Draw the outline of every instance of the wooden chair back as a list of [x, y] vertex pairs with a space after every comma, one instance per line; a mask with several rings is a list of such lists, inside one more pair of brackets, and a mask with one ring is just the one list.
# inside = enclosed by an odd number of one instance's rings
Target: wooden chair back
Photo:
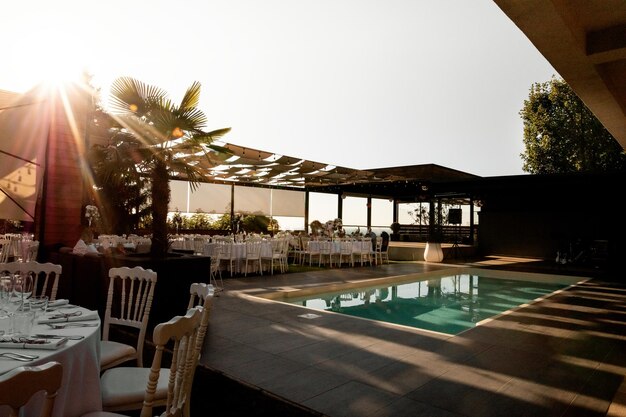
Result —
[[0, 273], [5, 272], [12, 274], [22, 273], [29, 274], [33, 277], [33, 295], [48, 295], [50, 301], [55, 301], [58, 289], [58, 282], [62, 272], [62, 266], [57, 264], [49, 263], [40, 263], [36, 261], [29, 261], [27, 262], [16, 262], [0, 263]]
[[197, 343], [197, 339], [203, 316], [203, 307], [196, 307], [188, 310], [186, 316], [176, 316], [169, 321], [156, 326], [153, 335], [153, 341], [155, 345], [155, 351], [140, 417], [152, 417], [156, 390], [159, 377], [164, 350], [166, 345], [171, 346], [172, 360], [169, 370], [169, 378], [166, 411], [162, 416], [170, 417], [188, 415], [189, 405], [194, 374], [199, 358], [199, 351]]
[[61, 386], [63, 371], [62, 365], [58, 362], [53, 361], [42, 365], [36, 366], [20, 366], [8, 372], [0, 377], [0, 405], [5, 405], [10, 408], [9, 417], [18, 417], [23, 406], [28, 403], [32, 396], [41, 391], [45, 391], [46, 395], [41, 412], [41, 417], [51, 417], [57, 394]]
[[157, 272], [137, 266], [133, 268], [125, 267], [110, 268], [109, 273], [110, 278], [103, 328], [103, 335], [102, 340], [109, 340], [109, 334], [111, 325], [132, 327], [139, 330], [136, 349], [138, 357], [138, 363], [143, 363], [142, 354], [148, 322], [154, 294], [154, 290], [157, 280]]

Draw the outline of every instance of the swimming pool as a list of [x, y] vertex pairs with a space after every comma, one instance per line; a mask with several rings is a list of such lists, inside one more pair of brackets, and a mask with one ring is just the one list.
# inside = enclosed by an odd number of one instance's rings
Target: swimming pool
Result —
[[471, 328], [488, 319], [547, 296], [568, 286], [581, 281], [580, 277], [566, 277], [541, 274], [505, 273], [486, 270], [465, 268], [436, 274], [412, 274], [412, 276], [394, 277], [395, 281], [386, 280], [377, 285], [359, 286], [349, 286], [345, 288], [334, 288], [330, 291], [297, 295], [293, 292], [272, 298], [312, 309], [327, 311], [454, 335]]

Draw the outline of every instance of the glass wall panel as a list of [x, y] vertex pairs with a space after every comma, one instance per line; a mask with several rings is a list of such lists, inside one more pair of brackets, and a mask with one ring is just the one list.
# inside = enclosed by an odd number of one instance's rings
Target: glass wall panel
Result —
[[[343, 217], [342, 221], [345, 226], [354, 226], [367, 227], [367, 198], [347, 196], [343, 201]], [[366, 230], [361, 230], [361, 232], [365, 232]]]
[[310, 192], [309, 195], [309, 223], [315, 220], [325, 223], [326, 221], [333, 220], [338, 217], [338, 198], [337, 194], [320, 193]]
[[389, 227], [393, 221], [393, 201], [389, 201], [388, 199], [384, 199], [372, 198], [371, 219], [372, 228], [376, 227], [379, 228], [389, 228]]
[[279, 230], [284, 231], [300, 231], [304, 230], [304, 217], [297, 217], [277, 216], [273, 216], [273, 219], [277, 221], [279, 225]]
[[170, 202], [168, 206], [168, 211], [172, 212], [179, 211], [184, 213], [188, 212], [188, 181], [179, 181], [173, 180], [169, 181], [171, 193]]

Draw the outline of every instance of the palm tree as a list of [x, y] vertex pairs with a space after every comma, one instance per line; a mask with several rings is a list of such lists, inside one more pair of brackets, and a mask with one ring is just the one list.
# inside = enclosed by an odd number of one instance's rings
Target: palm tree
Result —
[[169, 178], [178, 176], [185, 178], [191, 183], [192, 188], [196, 187], [202, 176], [201, 159], [214, 166], [222, 162], [226, 154], [224, 148], [215, 146], [211, 143], [231, 130], [227, 128], [205, 132], [206, 116], [198, 107], [200, 92], [200, 83], [195, 82], [188, 88], [178, 106], [168, 99], [166, 93], [157, 87], [148, 85], [129, 77], [121, 77], [114, 81], [111, 88], [111, 107], [113, 115], [123, 128], [123, 133], [134, 137], [136, 145], [133, 150], [138, 171], [149, 178], [151, 186], [152, 234], [151, 256], [156, 257], [164, 257], [168, 250], [167, 222], [168, 204], [170, 200]]

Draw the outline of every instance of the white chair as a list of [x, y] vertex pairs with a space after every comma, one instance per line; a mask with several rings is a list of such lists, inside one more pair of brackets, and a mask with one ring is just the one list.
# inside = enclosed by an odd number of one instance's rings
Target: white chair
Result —
[[293, 264], [300, 264], [300, 257], [302, 253], [301, 241], [299, 236], [292, 236], [288, 238], [288, 259], [292, 259], [291, 260]]
[[[143, 367], [143, 349], [149, 316], [153, 299], [154, 290], [157, 280], [157, 273], [149, 269], [145, 269], [139, 266], [133, 268], [125, 267], [113, 268], [109, 269], [109, 286], [103, 328], [103, 335], [101, 343], [101, 358], [100, 362], [101, 370], [105, 370], [135, 359], [138, 367]], [[109, 339], [111, 325], [129, 327], [138, 331], [137, 342], [136, 346], [132, 346]]]
[[365, 240], [355, 241], [353, 244], [353, 252], [354, 262], [358, 261], [361, 267], [366, 263], [372, 264], [372, 244], [370, 238]]
[[232, 278], [235, 271], [235, 266], [237, 259], [235, 256], [233, 248], [233, 241], [224, 241], [219, 243], [218, 262], [221, 271], [221, 263], [227, 263], [230, 274]]
[[339, 266], [341, 267], [344, 262], [347, 262], [349, 266], [354, 266], [353, 249], [353, 242], [347, 239], [340, 241], [340, 245]]
[[199, 351], [201, 351], [208, 326], [212, 305], [214, 293], [214, 288], [210, 285], [203, 283], [192, 283], [190, 286], [190, 297], [188, 305], [188, 310], [198, 306], [202, 306], [202, 318], [196, 341]]
[[382, 256], [382, 240], [383, 242], [382, 236], [377, 236], [375, 240], [374, 260], [377, 265], [381, 265], [383, 261]]
[[307, 253], [307, 249], [311, 240], [310, 236], [304, 235], [300, 237], [300, 255], [298, 259], [298, 263], [303, 266], [306, 259]]
[[32, 396], [41, 391], [45, 391], [46, 395], [40, 414], [41, 417], [51, 417], [57, 394], [61, 386], [63, 373], [63, 366], [58, 362], [53, 361], [37, 366], [20, 366], [8, 372], [0, 377], [0, 405], [4, 405], [10, 407], [9, 417], [17, 417], [21, 415], [20, 411], [22, 407], [28, 403]]
[[[105, 371], [101, 378], [101, 386], [103, 407], [105, 411], [88, 413], [81, 417], [113, 417], [122, 415], [113, 412], [141, 409], [140, 417], [153, 417], [153, 408], [165, 406], [164, 417], [189, 417], [189, 406], [194, 373], [200, 356], [197, 340], [203, 317], [203, 307], [188, 309], [186, 316], [176, 316], [170, 320], [155, 327], [152, 339], [155, 345], [155, 352], [151, 368], [119, 367]], [[170, 368], [162, 368], [161, 364], [166, 345], [171, 354], [172, 359]]]
[[[220, 265], [219, 253], [214, 258], [212, 255], [210, 262], [210, 282], [213, 283], [217, 290], [223, 290], [224, 288], [222, 275]], [[221, 285], [219, 287], [217, 284], [217, 279], [218, 275], [220, 280]]]
[[62, 272], [62, 266], [57, 264], [49, 263], [40, 263], [33, 260], [28, 262], [16, 262], [0, 263], [0, 272], [8, 272], [12, 274], [20, 273], [29, 274], [33, 277], [33, 295], [37, 296], [42, 295], [48, 295], [50, 301], [55, 301], [58, 288], [58, 282]]
[[283, 238], [282, 241], [281, 252], [280, 250], [281, 271], [282, 273], [287, 272], [289, 268], [289, 239], [287, 238]]
[[248, 270], [248, 265], [250, 261], [254, 267], [256, 264], [254, 271], [258, 271], [260, 275], [262, 275], [261, 254], [261, 241], [247, 241], [246, 244], [246, 251], [244, 271], [244, 276], [247, 276]]
[[278, 265], [280, 269], [281, 273], [284, 273], [284, 251], [283, 246], [286, 241], [285, 239], [278, 239], [276, 238], [271, 240], [271, 251], [263, 256], [261, 254], [261, 262], [266, 261], [269, 265], [269, 269], [272, 276], [276, 265]]
[[328, 263], [331, 268], [332, 266], [332, 242], [327, 240], [319, 241], [319, 262], [318, 266], [322, 267], [322, 264]]
[[331, 241], [330, 252], [330, 264], [332, 268], [333, 263], [337, 265], [341, 266], [340, 259], [341, 261], [341, 247], [342, 239], [335, 239]]
[[312, 266], [312, 262], [314, 257], [318, 257], [319, 261], [317, 262], [321, 263], [320, 241], [307, 241], [306, 244], [305, 257], [308, 257], [309, 261], [309, 266]]

